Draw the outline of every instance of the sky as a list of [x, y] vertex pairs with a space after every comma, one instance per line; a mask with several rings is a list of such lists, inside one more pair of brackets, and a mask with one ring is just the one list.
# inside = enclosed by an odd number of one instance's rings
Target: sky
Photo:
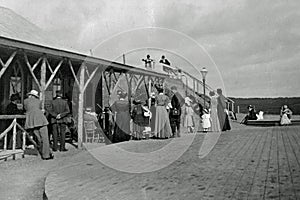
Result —
[[172, 64], [189, 72], [201, 79], [200, 69], [205, 66], [208, 70], [207, 83], [214, 88], [223, 88], [227, 96], [238, 97], [300, 97], [300, 2], [296, 0], [187, 0], [183, 1], [167, 0], [129, 0], [125, 1], [119, 0], [53, 0], [49, 1], [31, 0], [0, 0], [0, 6], [9, 8], [38, 26], [54, 38], [58, 47], [86, 53], [92, 52], [94, 56], [112, 60], [122, 61], [120, 55], [125, 54], [127, 64], [142, 66], [141, 59], [149, 53], [157, 62], [163, 53], [170, 60]]

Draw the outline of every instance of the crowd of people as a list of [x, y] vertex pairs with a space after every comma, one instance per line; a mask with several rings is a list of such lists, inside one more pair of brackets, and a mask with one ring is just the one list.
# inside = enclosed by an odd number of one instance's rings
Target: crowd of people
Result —
[[114, 115], [114, 120], [115, 124], [113, 133], [112, 142], [116, 143], [117, 142], [127, 141], [131, 139], [141, 139], [151, 137], [151, 138], [164, 139], [181, 136], [181, 125], [185, 126], [188, 133], [195, 132], [195, 115], [197, 115], [203, 132], [207, 132], [212, 131], [216, 132], [231, 130], [228, 113], [226, 106], [226, 98], [223, 96], [221, 88], [217, 90], [217, 96], [214, 92], [210, 92], [211, 99], [209, 108], [207, 108], [198, 101], [192, 95], [185, 98], [178, 92], [176, 86], [172, 86], [170, 95], [165, 94], [163, 86], [156, 86], [157, 94], [153, 93], [151, 95], [150, 105], [148, 100], [142, 101], [138, 99], [134, 99], [132, 109], [129, 101], [126, 98], [128, 94], [122, 91], [118, 91], [119, 100], [115, 101], [111, 107], [112, 115]]
[[[150, 99], [144, 100], [135, 97], [132, 102], [128, 101], [127, 93], [121, 90], [117, 91], [118, 99], [110, 107], [110, 113], [113, 126], [112, 137], [108, 139], [113, 143], [125, 141], [132, 139], [145, 139], [149, 138], [164, 139], [175, 137], [180, 137], [182, 132], [181, 127], [186, 127], [188, 133], [195, 132], [195, 124], [201, 124], [203, 132], [214, 131], [223, 131], [230, 130], [230, 125], [227, 110], [225, 109], [226, 101], [221, 89], [217, 89], [217, 96], [214, 92], [210, 92], [211, 99], [208, 108], [191, 95], [184, 98], [178, 91], [176, 86], [172, 86], [170, 91], [166, 92], [160, 83], [156, 87], [157, 93], [152, 93]], [[71, 112], [67, 101], [63, 97], [62, 91], [56, 91], [56, 96], [47, 110], [42, 110], [39, 94], [37, 90], [32, 90], [27, 94], [28, 98], [24, 100], [24, 105], [22, 109], [17, 107], [19, 99], [16, 95], [11, 95], [11, 102], [7, 107], [7, 114], [20, 114], [25, 113], [26, 117], [24, 125], [25, 129], [30, 133], [36, 142], [36, 146], [42, 158], [46, 160], [54, 158], [53, 152], [58, 151], [62, 152], [67, 151], [65, 144], [66, 133], [70, 131], [69, 125]], [[87, 108], [82, 119], [86, 121], [94, 121], [99, 127], [98, 118], [90, 113]], [[198, 115], [199, 123], [195, 122], [195, 115]], [[102, 128], [95, 126], [96, 130]], [[19, 144], [21, 145], [21, 135]]]

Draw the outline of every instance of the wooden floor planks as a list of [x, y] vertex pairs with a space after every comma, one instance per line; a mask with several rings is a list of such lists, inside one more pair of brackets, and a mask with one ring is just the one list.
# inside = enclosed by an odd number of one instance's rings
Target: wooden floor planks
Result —
[[94, 199], [172, 199], [300, 199], [300, 127], [292, 126], [290, 127], [277, 127], [261, 128], [253, 127], [236, 130], [222, 134], [217, 144], [213, 150], [207, 157], [200, 159], [195, 154], [199, 149], [203, 140], [203, 135], [197, 135], [189, 150], [179, 159], [169, 166], [158, 171], [142, 174], [133, 174], [121, 172], [110, 168], [102, 164], [91, 156], [88, 152], [84, 152], [77, 159], [63, 167], [50, 173], [46, 181], [46, 193], [49, 199]]

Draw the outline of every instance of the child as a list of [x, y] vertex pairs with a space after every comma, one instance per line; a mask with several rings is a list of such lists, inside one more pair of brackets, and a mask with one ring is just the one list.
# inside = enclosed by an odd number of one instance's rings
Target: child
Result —
[[210, 118], [210, 114], [208, 110], [206, 109], [204, 109], [203, 112], [202, 118], [202, 122], [203, 132], [204, 132], [206, 133], [211, 126]]
[[134, 139], [138, 139], [136, 140], [142, 139], [143, 135], [144, 128], [143, 124], [144, 120], [143, 111], [141, 103], [142, 102], [138, 100], [134, 100], [134, 104], [132, 112], [133, 126], [133, 135]]

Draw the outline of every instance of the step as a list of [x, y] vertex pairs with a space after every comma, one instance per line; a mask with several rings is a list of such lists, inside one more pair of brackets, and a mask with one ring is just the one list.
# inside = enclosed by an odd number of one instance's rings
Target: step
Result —
[[16, 159], [18, 155], [19, 156], [22, 156], [23, 159], [24, 155], [24, 151], [21, 149], [17, 149], [15, 150], [1, 150], [0, 153], [0, 160], [5, 160], [5, 162], [8, 158], [12, 157], [12, 159]]

